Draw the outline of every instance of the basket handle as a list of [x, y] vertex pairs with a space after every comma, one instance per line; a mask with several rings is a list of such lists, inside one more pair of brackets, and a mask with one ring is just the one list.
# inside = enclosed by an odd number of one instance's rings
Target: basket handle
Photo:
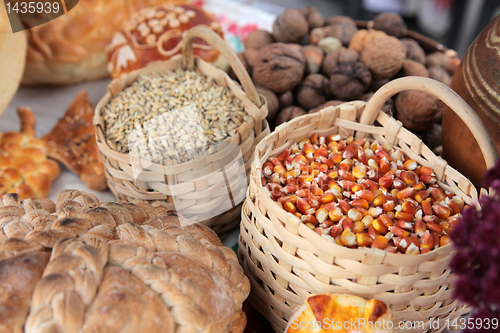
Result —
[[195, 68], [193, 49], [193, 43], [196, 37], [204, 40], [219, 51], [227, 60], [234, 71], [249, 99], [260, 108], [263, 104], [251, 79], [240, 60], [232, 50], [229, 44], [216, 33], [207, 27], [201, 26], [196, 26], [187, 31], [182, 41], [182, 61], [183, 67], [191, 70]]
[[400, 78], [390, 81], [379, 89], [375, 93], [366, 105], [358, 123], [372, 125], [375, 121], [383, 105], [389, 98], [398, 93], [407, 90], [417, 90], [429, 93], [440, 99], [452, 110], [459, 116], [473, 134], [479, 146], [484, 157], [487, 168], [493, 167], [498, 157], [498, 153], [491, 137], [485, 128], [481, 120], [469, 105], [454, 91], [443, 83], [429, 78], [412, 76]]

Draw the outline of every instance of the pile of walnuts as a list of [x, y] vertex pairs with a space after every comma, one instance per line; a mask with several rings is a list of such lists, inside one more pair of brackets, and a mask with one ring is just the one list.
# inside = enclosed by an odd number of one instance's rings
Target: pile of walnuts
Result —
[[[423, 76], [432, 78], [449, 85], [459, 62], [453, 51], [426, 53], [416, 40], [407, 37], [408, 31], [403, 19], [396, 13], [381, 13], [368, 23], [367, 29], [359, 29], [354, 20], [345, 16], [333, 16], [325, 20], [322, 14], [313, 7], [304, 7], [300, 9], [287, 9], [276, 18], [271, 33], [263, 30], [256, 30], [249, 34], [245, 41], [245, 50], [239, 56], [255, 83], [259, 92], [266, 97], [269, 110], [268, 121], [276, 126], [282, 123], [307, 113], [316, 112], [325, 106], [336, 105], [346, 101], [359, 100], [368, 101], [376, 90], [390, 80], [403, 76]], [[440, 122], [444, 105], [440, 100], [424, 92], [414, 91], [406, 91], [395, 96], [384, 105], [384, 111], [396, 117], [408, 129], [423, 135], [423, 139], [431, 148], [440, 144]]]

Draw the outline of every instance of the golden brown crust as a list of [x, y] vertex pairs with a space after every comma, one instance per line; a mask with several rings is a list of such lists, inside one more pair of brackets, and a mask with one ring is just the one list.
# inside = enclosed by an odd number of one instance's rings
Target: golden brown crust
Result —
[[0, 261], [0, 289], [2, 293], [0, 296], [0, 332], [22, 333], [25, 321], [29, 311], [31, 295], [36, 283], [40, 278], [50, 258], [50, 253], [44, 252], [38, 252], [25, 254], [6, 260]]
[[61, 118], [55, 126], [42, 140], [46, 143], [49, 156], [62, 163], [79, 176], [81, 180], [85, 182], [89, 188], [100, 191], [106, 189], [107, 185], [104, 170], [104, 166], [101, 161], [95, 137], [95, 130], [93, 124], [94, 109], [90, 102], [87, 92], [83, 89], [72, 102], [66, 111], [65, 115]]
[[[21, 318], [26, 333], [38, 331], [42, 327], [51, 332], [222, 332], [242, 333], [245, 324], [242, 304], [249, 293], [250, 285], [233, 251], [223, 246], [217, 236], [208, 227], [197, 225], [181, 227], [179, 222], [180, 216], [172, 211], [161, 217], [157, 208], [144, 202], [128, 203], [99, 203], [96, 197], [80, 191], [66, 190], [59, 194], [56, 201], [56, 212], [49, 213], [40, 201], [30, 199], [22, 201], [15, 195], [5, 196], [0, 207], [0, 222], [3, 226], [0, 236], [0, 272], [3, 260], [35, 252], [50, 254], [50, 260], [29, 298], [31, 310]], [[4, 330], [13, 330], [11, 323]], [[54, 204], [46, 203], [51, 211]], [[158, 205], [160, 212], [165, 207]]]
[[[130, 17], [142, 8], [149, 6], [155, 6], [165, 2], [165, 0], [115, 0], [111, 2], [103, 0], [80, 0], [77, 6], [58, 18], [41, 25], [36, 26], [28, 30], [28, 53], [25, 71], [22, 84], [55, 84], [60, 85], [71, 84], [85, 80], [96, 80], [107, 76], [105, 47], [110, 42], [112, 33], [119, 30], [124, 20]], [[28, 25], [40, 18], [38, 13], [31, 16], [26, 14], [23, 18]], [[168, 0], [167, 3], [182, 3], [186, 0]]]
[[21, 122], [21, 132], [10, 132], [3, 134], [0, 133], [0, 195], [10, 193], [15, 193], [19, 194], [21, 200], [28, 198], [44, 198], [49, 194], [51, 186], [51, 182], [57, 177], [60, 171], [59, 167], [57, 163], [47, 158], [47, 148], [44, 142], [34, 137], [35, 131], [36, 118], [29, 108], [18, 108], [18, 112]]

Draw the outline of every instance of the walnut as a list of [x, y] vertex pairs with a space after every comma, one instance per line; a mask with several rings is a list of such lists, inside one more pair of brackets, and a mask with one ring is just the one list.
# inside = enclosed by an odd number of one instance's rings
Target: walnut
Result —
[[372, 76], [367, 66], [359, 62], [343, 62], [338, 64], [337, 68], [332, 73], [330, 79], [330, 89], [332, 94], [338, 99], [347, 101], [360, 99], [369, 86], [372, 78]]
[[428, 68], [429, 77], [436, 80], [441, 82], [449, 86], [451, 85], [451, 77], [448, 73], [443, 67], [437, 66], [433, 66]]
[[264, 47], [260, 50], [258, 58], [253, 68], [253, 73], [252, 77], [255, 84], [263, 86], [272, 90], [276, 93], [281, 93], [293, 89], [302, 79], [305, 67], [305, 59], [301, 52], [283, 43], [275, 43]]
[[279, 105], [279, 109], [283, 109], [292, 105], [293, 105], [294, 101], [294, 96], [292, 92], [291, 91], [287, 91], [278, 95]]
[[311, 114], [319, 111], [329, 106], [337, 106], [341, 104], [345, 103], [345, 101], [335, 100], [330, 100], [323, 104], [322, 104], [315, 108], [310, 110], [307, 114]]
[[305, 17], [299, 10], [295, 9], [289, 8], [279, 15], [274, 22], [272, 30], [273, 35], [278, 42], [289, 43], [296, 43], [300, 41], [309, 31], [308, 27], [308, 23]]
[[324, 58], [322, 66], [322, 72], [325, 76], [329, 77], [334, 69], [336, 68], [339, 62], [354, 62], [358, 61], [360, 56], [358, 52], [352, 49], [344, 48], [346, 47], [342, 47], [335, 51], [330, 53]]
[[417, 134], [425, 144], [428, 147], [432, 150], [433, 150], [442, 145], [442, 125], [436, 123], [431, 126], [431, 127], [427, 129], [423, 132]]
[[413, 60], [423, 64], [425, 65], [426, 60], [426, 56], [424, 51], [420, 45], [419, 46], [418, 42], [413, 39], [409, 38], [404, 38], [400, 40], [406, 48], [407, 51], [406, 54], [407, 59]]
[[429, 77], [429, 72], [425, 66], [421, 63], [416, 61], [408, 59], [404, 61], [402, 71], [404, 76], [416, 76]]
[[302, 52], [304, 56], [306, 61], [306, 65], [305, 70], [306, 74], [313, 74], [319, 72], [323, 62], [324, 58], [324, 51], [320, 47], [313, 45], [307, 45], [302, 48]]
[[442, 116], [444, 103], [439, 99], [428, 93], [415, 90], [410, 90], [399, 93], [396, 97], [395, 102], [395, 107], [397, 111], [397, 119], [401, 121], [406, 129], [417, 132], [425, 130], [441, 119]]
[[[382, 111], [390, 116], [393, 116], [393, 118], [395, 114], [394, 109], [394, 102], [392, 98], [389, 98], [384, 104], [381, 108]], [[366, 101], [367, 102], [371, 99], [374, 94], [374, 92], [369, 92], [365, 94], [364, 94], [362, 98], [362, 100]]]
[[397, 38], [390, 36], [386, 36], [384, 37], [376, 38], [366, 45], [361, 54], [360, 60], [369, 68], [372, 73], [374, 80], [378, 80], [390, 78], [397, 74], [402, 67], [406, 56], [406, 49], [402, 43]]
[[256, 89], [258, 93], [264, 96], [267, 102], [268, 112], [267, 119], [268, 121], [272, 121], [275, 117], [279, 108], [279, 102], [277, 97], [275, 93], [271, 90], [267, 88], [260, 86], [256, 85]]
[[305, 110], [300, 107], [296, 106], [289, 106], [279, 112], [275, 119], [275, 126], [277, 126], [283, 123], [298, 117], [306, 114]]
[[355, 50], [359, 53], [363, 52], [364, 47], [373, 40], [378, 38], [387, 36], [386, 32], [370, 29], [371, 30], [360, 29], [353, 35], [350, 42], [348, 47]]
[[390, 12], [385, 12], [377, 15], [373, 20], [373, 29], [383, 31], [389, 35], [393, 36], [397, 38], [401, 38], [407, 35], [408, 30], [406, 25], [403, 19], [399, 14]]
[[324, 26], [325, 21], [323, 15], [314, 7], [303, 7], [299, 9], [306, 19], [308, 23], [309, 31], [316, 28]]
[[254, 30], [248, 35], [244, 42], [245, 46], [245, 49], [260, 49], [265, 46], [271, 44], [275, 42], [273, 37], [268, 31], [262, 30]]
[[346, 23], [356, 26], [356, 24], [354, 20], [350, 17], [341, 15], [334, 15], [336, 16], [332, 16], [325, 21], [325, 25], [329, 26], [334, 25], [340, 23]]
[[338, 23], [334, 25], [331, 25], [329, 31], [330, 29], [329, 35], [336, 38], [340, 40], [344, 46], [347, 46], [355, 33], [359, 30], [356, 26], [349, 23], [343, 22], [345, 23]]
[[312, 109], [326, 102], [326, 96], [329, 95], [329, 80], [321, 74], [311, 74], [304, 78], [304, 79], [298, 86], [296, 97], [299, 105], [306, 110]]

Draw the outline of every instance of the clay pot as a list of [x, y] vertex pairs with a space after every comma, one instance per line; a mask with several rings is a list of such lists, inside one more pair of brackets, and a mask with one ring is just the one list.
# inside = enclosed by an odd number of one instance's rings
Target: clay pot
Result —
[[[471, 45], [464, 56], [452, 80], [451, 87], [468, 103], [481, 119], [494, 141], [497, 149], [500, 153], [500, 14], [483, 30]], [[486, 170], [486, 166], [478, 145], [471, 133], [460, 118], [453, 112], [445, 106], [442, 123], [443, 127], [443, 157], [455, 168], [473, 182], [476, 187], [482, 185], [482, 176]]]

